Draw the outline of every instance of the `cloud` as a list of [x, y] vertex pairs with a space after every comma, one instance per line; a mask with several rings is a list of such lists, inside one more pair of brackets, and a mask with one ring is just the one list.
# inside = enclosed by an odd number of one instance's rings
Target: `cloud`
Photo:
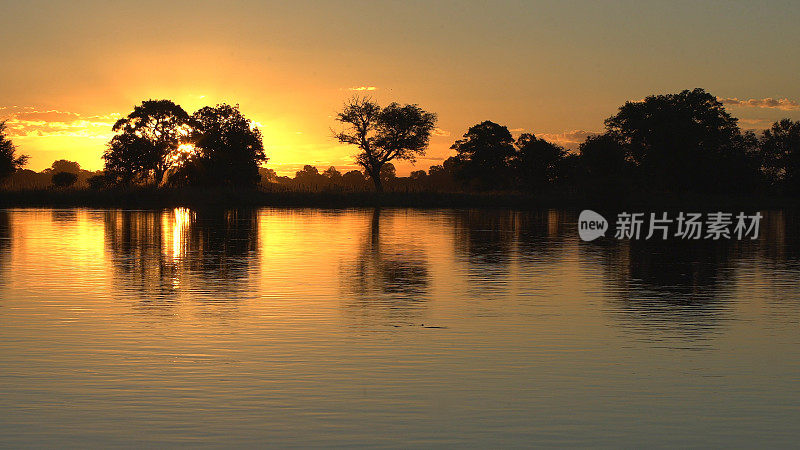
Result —
[[788, 111], [800, 110], [800, 102], [795, 101], [787, 98], [777, 99], [768, 97], [761, 99], [755, 99], [741, 100], [737, 98], [719, 98], [719, 101], [725, 105], [736, 107], [757, 108], [763, 108], [776, 109]]
[[546, 133], [536, 134], [537, 137], [562, 146], [568, 149], [577, 149], [581, 143], [582, 143], [590, 136], [601, 134], [602, 133], [597, 131], [575, 130], [558, 133]]
[[357, 87], [352, 87], [348, 88], [348, 90], [353, 91], [374, 91], [378, 89], [377, 87], [373, 86], [359, 86]]
[[437, 127], [438, 128], [434, 128], [431, 134], [434, 136], [441, 137], [447, 137], [452, 136], [450, 132]]
[[738, 120], [742, 129], [747, 130], [762, 130], [770, 127], [774, 120], [759, 118], [741, 118]]
[[15, 106], [0, 107], [3, 111], [2, 119], [6, 121], [9, 137], [45, 137], [60, 136], [98, 138], [109, 139], [113, 134], [110, 129], [121, 114], [115, 113], [100, 115], [84, 116], [80, 113], [50, 109], [38, 109], [32, 106]]

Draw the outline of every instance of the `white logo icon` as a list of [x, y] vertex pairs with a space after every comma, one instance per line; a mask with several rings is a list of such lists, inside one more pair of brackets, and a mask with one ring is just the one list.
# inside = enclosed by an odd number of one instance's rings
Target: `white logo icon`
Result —
[[608, 223], [603, 216], [591, 210], [584, 210], [579, 214], [578, 226], [580, 238], [584, 241], [592, 241], [604, 235], [608, 228]]

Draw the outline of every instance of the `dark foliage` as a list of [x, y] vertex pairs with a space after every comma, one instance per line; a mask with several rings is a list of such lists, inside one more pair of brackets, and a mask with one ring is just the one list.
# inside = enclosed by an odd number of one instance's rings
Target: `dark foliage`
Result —
[[528, 133], [523, 133], [517, 140], [515, 144], [517, 150], [512, 160], [511, 165], [521, 188], [532, 191], [540, 191], [557, 183], [567, 176], [567, 171], [564, 163], [567, 153], [564, 148]]
[[617, 136], [610, 134], [603, 134], [589, 137], [580, 145], [579, 151], [582, 174], [582, 183], [586, 186], [590, 186], [602, 192], [618, 193], [631, 188], [635, 165], [628, 157], [625, 146]]
[[383, 180], [381, 174], [384, 165], [393, 160], [408, 160], [414, 162], [416, 157], [424, 154], [436, 121], [436, 115], [425, 111], [416, 105], [401, 105], [393, 103], [383, 108], [369, 98], [353, 97], [344, 107], [343, 111], [337, 115], [337, 120], [346, 126], [346, 130], [334, 134], [339, 142], [357, 146], [361, 152], [356, 155], [356, 162], [372, 180], [377, 191], [383, 191]]
[[76, 174], [80, 173], [81, 169], [80, 164], [76, 162], [62, 159], [53, 162], [51, 166], [51, 171], [54, 173], [63, 172], [67, 172]]
[[73, 185], [77, 182], [78, 178], [77, 174], [70, 172], [61, 171], [53, 174], [52, 179], [52, 184], [57, 187], [62, 188], [69, 187]]
[[173, 165], [175, 159], [170, 156], [175, 154], [182, 143], [186, 142], [191, 130], [191, 118], [181, 107], [169, 100], [145, 100], [129, 114], [115, 123], [112, 130], [118, 133], [111, 141], [103, 157], [105, 161], [106, 172], [112, 180], [124, 184], [135, 182], [148, 182], [161, 183], [167, 170]]
[[261, 132], [241, 112], [238, 106], [222, 104], [213, 107], [204, 107], [193, 114], [194, 135], [196, 139], [194, 143], [197, 153], [191, 162], [196, 172], [197, 182], [202, 185], [219, 186], [254, 186], [260, 181], [259, 166], [268, 160], [264, 151]]
[[774, 123], [769, 129], [764, 131], [760, 140], [761, 159], [761, 166], [768, 178], [779, 190], [789, 193], [795, 194], [800, 192], [800, 121], [795, 122], [789, 119], [784, 119]]
[[672, 94], [650, 96], [639, 102], [627, 102], [620, 108], [618, 113], [605, 121], [607, 132], [623, 145], [627, 159], [635, 164], [639, 183], [655, 190], [671, 192], [692, 192], [714, 190], [724, 190], [730, 187], [732, 179], [752, 181], [757, 175], [757, 166], [749, 161], [746, 144], [737, 124], [737, 119], [729, 115], [720, 100], [701, 89], [694, 89]]
[[456, 141], [450, 148], [458, 152], [455, 158], [450, 161], [457, 179], [469, 188], [481, 190], [504, 189], [509, 188], [512, 172], [511, 164], [515, 154], [514, 140], [508, 128], [487, 120], [471, 127], [464, 135], [462, 139]]
[[16, 171], [24, 166], [27, 162], [29, 157], [26, 155], [21, 155], [17, 156], [15, 152], [16, 148], [11, 140], [7, 137], [6, 126], [6, 121], [0, 121], [0, 183], [4, 182], [9, 177]]
[[[225, 104], [203, 108], [190, 117], [170, 101], [146, 101], [113, 127], [118, 132], [105, 152], [106, 169], [103, 173], [84, 171], [77, 162], [61, 160], [39, 173], [19, 168], [28, 157], [14, 155], [15, 148], [5, 134], [5, 123], [0, 124], [0, 175], [16, 171], [6, 185], [9, 190], [40, 189], [51, 184], [87, 186], [110, 193], [127, 186], [137, 189], [146, 184], [176, 188], [197, 187], [246, 192], [255, 200], [321, 192], [311, 203], [327, 197], [343, 204], [362, 202], [371, 180], [377, 190], [418, 199], [414, 193], [440, 193], [437, 199], [458, 198], [449, 193], [476, 191], [506, 191], [495, 197], [562, 199], [566, 204], [577, 199], [661, 199], [665, 202], [713, 197], [716, 201], [727, 196], [788, 199], [800, 193], [800, 123], [787, 119], [776, 122], [760, 135], [743, 131], [715, 97], [700, 89], [649, 97], [639, 102], [626, 102], [615, 115], [606, 120], [606, 132], [587, 138], [574, 153], [530, 133], [523, 133], [515, 140], [507, 127], [488, 121], [476, 124], [450, 147], [456, 154], [426, 170], [415, 170], [407, 177], [398, 177], [393, 160], [413, 160], [425, 151], [437, 116], [412, 105], [391, 104], [385, 108], [366, 98], [353, 98], [336, 119], [347, 127], [335, 137], [341, 142], [356, 145], [360, 150], [355, 163], [364, 170], [324, 169], [308, 165], [291, 177], [278, 175], [274, 170], [259, 166], [266, 161], [260, 132], [236, 107]], [[76, 180], [55, 181], [64, 173], [77, 175]], [[46, 195], [61, 195], [67, 192], [54, 190]]]

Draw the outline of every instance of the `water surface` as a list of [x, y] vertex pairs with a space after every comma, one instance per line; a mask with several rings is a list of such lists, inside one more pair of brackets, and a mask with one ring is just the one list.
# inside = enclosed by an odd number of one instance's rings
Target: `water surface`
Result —
[[579, 242], [573, 213], [559, 211], [357, 210], [282, 209], [195, 211], [184, 209], [153, 211], [0, 209], [0, 446], [344, 446], [617, 446], [736, 446], [793, 445], [800, 436], [800, 248], [797, 218], [786, 212], [766, 212], [760, 240], [750, 242]]

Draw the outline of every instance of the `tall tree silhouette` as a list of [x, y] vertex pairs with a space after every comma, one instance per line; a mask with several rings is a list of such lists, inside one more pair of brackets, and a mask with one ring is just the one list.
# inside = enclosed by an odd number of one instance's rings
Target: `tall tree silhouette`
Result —
[[18, 156], [15, 154], [16, 148], [12, 141], [8, 138], [6, 130], [6, 121], [0, 121], [0, 182], [2, 182], [9, 177], [18, 169], [22, 168], [27, 162], [29, 157], [26, 155], [20, 155]]
[[605, 121], [608, 132], [616, 137], [625, 146], [628, 157], [638, 166], [638, 170], [646, 185], [671, 192], [708, 190], [723, 185], [730, 186], [732, 180], [747, 175], [739, 172], [745, 170], [743, 140], [736, 119], [726, 112], [722, 103], [714, 96], [699, 88], [674, 94], [649, 96], [640, 102], [627, 102], [620, 108], [618, 113]]
[[774, 123], [769, 129], [763, 132], [760, 141], [760, 145], [763, 161], [762, 166], [772, 181], [785, 191], [795, 193], [800, 192], [800, 121], [795, 122], [789, 119], [784, 119]]
[[430, 134], [436, 122], [436, 114], [425, 111], [414, 104], [401, 105], [397, 103], [392, 103], [383, 109], [370, 98], [354, 97], [346, 103], [342, 112], [338, 113], [336, 120], [346, 125], [346, 130], [335, 134], [340, 143], [356, 145], [361, 151], [356, 157], [356, 163], [363, 168], [373, 181], [377, 191], [383, 191], [383, 185], [380, 174], [384, 165], [393, 160], [408, 160], [415, 163], [416, 156], [423, 155], [428, 145]]
[[579, 146], [581, 168], [583, 176], [582, 181], [595, 192], [608, 193], [616, 193], [630, 187], [631, 175], [634, 167], [628, 157], [626, 148], [617, 136], [608, 134], [590, 136]]
[[561, 175], [562, 163], [567, 153], [565, 149], [529, 133], [524, 133], [514, 142], [517, 150], [513, 158], [512, 165], [522, 186], [531, 190], [539, 190], [547, 186], [555, 184]]
[[112, 128], [117, 134], [111, 141], [103, 157], [106, 165], [106, 173], [122, 182], [141, 181], [153, 181], [159, 184], [171, 163], [170, 154], [176, 152], [180, 144], [187, 140], [191, 127], [191, 120], [188, 114], [179, 106], [169, 100], [145, 100], [127, 116], [117, 121]]
[[486, 121], [473, 126], [464, 134], [462, 139], [458, 140], [450, 147], [458, 153], [455, 161], [457, 177], [463, 182], [471, 187], [481, 189], [490, 189], [506, 187], [511, 174], [511, 169], [510, 165], [515, 154], [514, 139], [506, 127], [490, 121]]
[[195, 147], [198, 149], [200, 166], [203, 170], [205, 184], [237, 186], [254, 186], [260, 181], [259, 166], [268, 160], [265, 154], [260, 130], [242, 114], [237, 105], [220, 104], [215, 107], [205, 107], [194, 113], [192, 117], [196, 135]]

